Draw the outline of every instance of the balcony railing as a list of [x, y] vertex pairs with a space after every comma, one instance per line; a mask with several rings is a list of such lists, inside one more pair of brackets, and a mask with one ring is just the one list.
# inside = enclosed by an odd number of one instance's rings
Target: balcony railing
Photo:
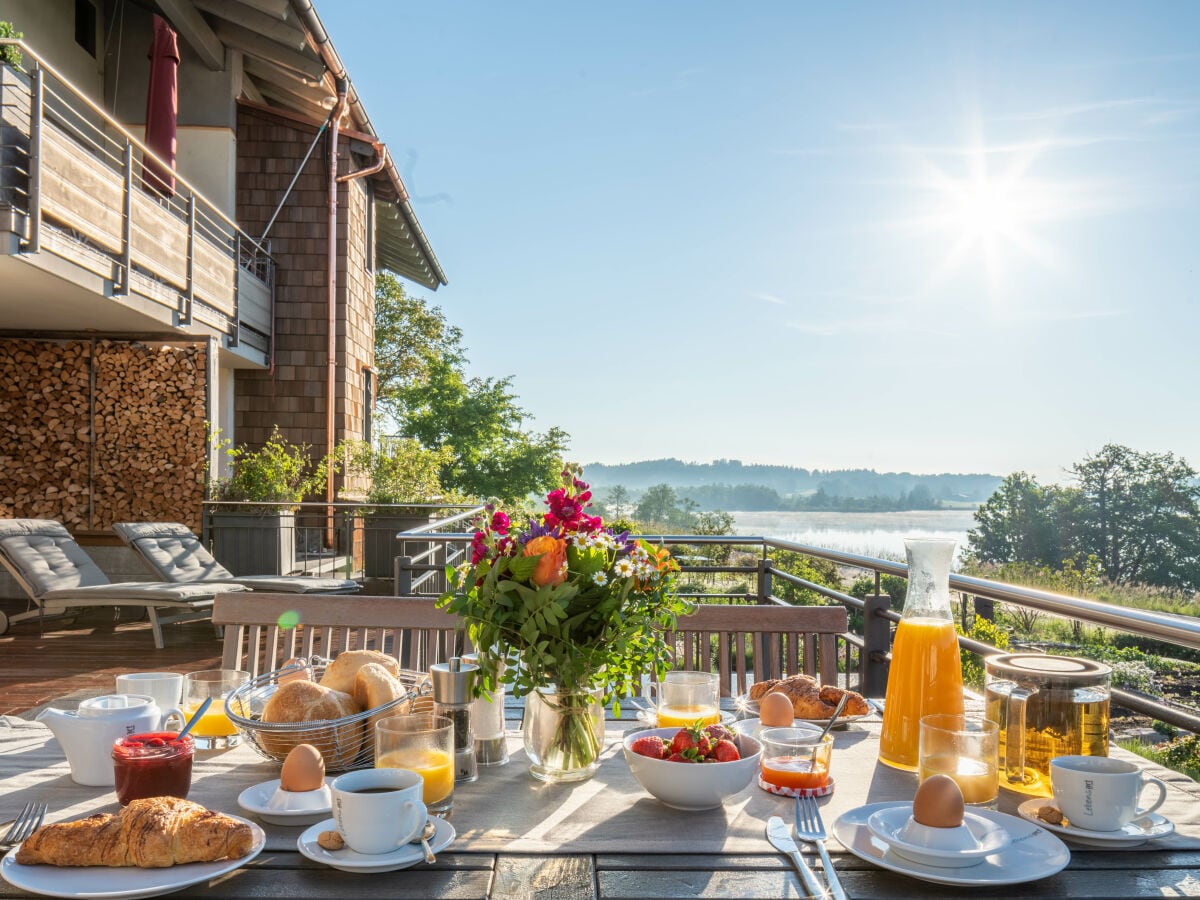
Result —
[[[737, 547], [752, 563], [714, 564], [706, 558], [681, 557], [683, 574], [744, 576], [752, 589], [745, 593], [700, 593], [684, 594], [701, 603], [726, 602], [786, 605], [774, 592], [777, 579], [817, 594], [827, 602], [838, 603], [861, 616], [861, 633], [847, 632], [839, 637], [839, 667], [849, 682], [870, 697], [881, 697], [885, 694], [893, 628], [900, 618], [879, 586], [881, 575], [907, 576], [906, 564], [765, 537], [642, 535], [648, 540], [671, 547], [690, 546], [709, 554]], [[959, 594], [961, 605], [972, 604], [975, 613], [989, 617], [994, 603], [1007, 604], [1114, 629], [1190, 649], [1200, 649], [1200, 619], [1119, 606], [960, 575], [951, 575], [950, 590]], [[779, 568], [771, 557], [778, 552], [794, 553], [834, 562], [839, 566], [874, 573], [875, 591], [864, 599], [798, 577]], [[413, 586], [408, 595], [433, 594], [445, 589], [441, 581], [422, 590], [423, 579], [436, 571], [440, 560], [460, 557], [473, 534], [441, 534], [432, 541], [424, 559], [403, 560], [398, 579]], [[1116, 688], [1110, 691], [1114, 704], [1200, 735], [1200, 714], [1150, 696]], [[984, 655], [998, 652], [995, 647], [960, 636], [960, 647]]]
[[149, 186], [142, 166], [153, 161], [165, 172], [171, 168], [21, 40], [0, 39], [0, 45], [20, 49], [26, 70], [22, 72], [0, 63], [0, 203], [24, 215], [22, 253], [52, 252], [112, 282], [113, 295], [139, 294], [165, 307], [179, 327], [201, 322], [225, 335], [228, 347], [242, 343], [270, 357], [273, 314], [273, 264], [268, 247], [251, 238], [185, 179], [176, 174], [174, 195], [169, 197]]

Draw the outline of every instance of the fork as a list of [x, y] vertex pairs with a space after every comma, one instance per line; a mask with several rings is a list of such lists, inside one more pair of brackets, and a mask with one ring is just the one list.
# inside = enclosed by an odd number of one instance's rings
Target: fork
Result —
[[48, 808], [46, 803], [28, 802], [13, 822], [8, 831], [0, 841], [0, 848], [6, 849], [23, 842], [35, 831], [41, 826]]
[[840, 883], [824, 844], [827, 835], [816, 799], [810, 796], [801, 796], [796, 798], [796, 834], [801, 840], [815, 845], [820, 855], [825, 876], [830, 888], [830, 895], [836, 900], [846, 900], [846, 895]]

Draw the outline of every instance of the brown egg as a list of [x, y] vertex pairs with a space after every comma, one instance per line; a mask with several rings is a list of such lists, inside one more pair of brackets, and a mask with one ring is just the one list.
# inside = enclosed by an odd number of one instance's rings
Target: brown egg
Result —
[[937, 774], [929, 777], [920, 784], [914, 796], [912, 816], [917, 823], [931, 827], [952, 828], [962, 824], [964, 816], [964, 800], [960, 788], [952, 778], [943, 774]]
[[288, 754], [282, 766], [280, 780], [280, 789], [289, 792], [298, 792], [316, 790], [320, 788], [324, 780], [325, 768], [323, 758], [316, 748], [308, 744], [301, 744], [294, 747]]
[[792, 725], [794, 716], [793, 704], [790, 698], [781, 693], [769, 693], [760, 701], [759, 714], [761, 724], [765, 727], [786, 727]]
[[277, 680], [280, 685], [291, 681], [311, 680], [311, 674], [310, 669], [306, 660], [302, 658], [291, 658], [285, 662], [281, 668], [285, 670], [298, 667], [279, 676]]

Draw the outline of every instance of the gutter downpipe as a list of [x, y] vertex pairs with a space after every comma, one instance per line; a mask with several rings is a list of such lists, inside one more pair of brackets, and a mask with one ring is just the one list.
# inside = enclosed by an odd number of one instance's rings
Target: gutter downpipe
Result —
[[[326, 445], [327, 459], [331, 459], [336, 442], [334, 433], [335, 421], [336, 369], [337, 279], [338, 162], [339, 124], [346, 107], [348, 82], [343, 74], [336, 77], [337, 102], [330, 116], [329, 147], [328, 210], [328, 318], [326, 430], [327, 434]], [[326, 501], [331, 504], [334, 499], [334, 467], [329, 465], [326, 477]]]

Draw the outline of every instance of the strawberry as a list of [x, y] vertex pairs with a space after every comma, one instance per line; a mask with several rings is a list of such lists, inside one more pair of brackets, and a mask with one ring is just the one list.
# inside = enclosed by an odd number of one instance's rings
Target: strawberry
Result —
[[689, 728], [682, 728], [676, 734], [672, 740], [670, 746], [670, 752], [678, 754], [696, 747], [696, 733], [695, 729]]
[[664, 759], [667, 755], [667, 744], [663, 738], [656, 736], [645, 736], [635, 740], [630, 747], [633, 753], [657, 759]]
[[707, 734], [702, 731], [695, 736], [695, 749], [700, 757], [705, 758], [710, 756], [716, 741]]
[[704, 727], [704, 733], [708, 735], [714, 744], [721, 740], [725, 740], [734, 741], [734, 733], [723, 724], [711, 724]]
[[726, 739], [721, 739], [715, 744], [711, 758], [718, 762], [725, 762], [739, 760], [741, 757], [736, 745], [731, 741]]
[[696, 760], [687, 756], [682, 753], [674, 753], [667, 758], [667, 761], [685, 763], [694, 763]]

